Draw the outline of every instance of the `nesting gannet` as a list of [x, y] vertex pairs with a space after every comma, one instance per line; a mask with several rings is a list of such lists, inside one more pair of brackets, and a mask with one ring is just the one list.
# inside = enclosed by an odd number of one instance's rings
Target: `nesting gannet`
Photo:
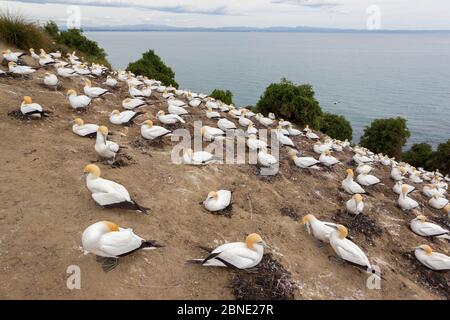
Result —
[[251, 124], [253, 124], [253, 122], [249, 119], [244, 116], [240, 116], [238, 121], [239, 125], [241, 125], [243, 127], [247, 127]]
[[301, 131], [297, 129], [296, 129], [291, 125], [293, 124], [289, 124], [287, 129], [290, 136], [301, 136], [303, 135]]
[[94, 254], [98, 257], [106, 258], [108, 259], [97, 259], [102, 265], [102, 269], [106, 272], [115, 268], [118, 264], [119, 257], [126, 256], [142, 249], [147, 250], [155, 249], [162, 246], [151, 240], [145, 240], [134, 233], [132, 229], [127, 229], [121, 228], [115, 223], [107, 221], [101, 221], [93, 224], [86, 228], [82, 235], [82, 245], [84, 250], [90, 253]]
[[117, 86], [117, 80], [112, 77], [113, 76], [108, 75], [105, 82], [103, 83], [106, 84], [108, 86], [113, 88]]
[[57, 63], [56, 62], [50, 55], [45, 54], [41, 54], [38, 63], [43, 67], [49, 66]]
[[323, 242], [329, 243], [330, 239], [330, 235], [334, 232], [337, 225], [333, 223], [325, 222], [321, 221], [311, 214], [307, 214], [302, 218], [302, 222], [305, 227], [310, 235], [312, 234], [314, 238]]
[[266, 244], [258, 234], [251, 234], [246, 238], [245, 242], [233, 242], [224, 244], [209, 252], [210, 253], [208, 257], [204, 259], [200, 259], [190, 260], [190, 262], [202, 264], [204, 266], [209, 266], [228, 267], [242, 269], [252, 268], [258, 265], [262, 260]]
[[277, 158], [263, 150], [261, 150], [258, 152], [257, 159], [259, 164], [264, 167], [271, 167], [276, 164], [278, 163], [278, 162]]
[[56, 52], [53, 52], [49, 53], [50, 56], [55, 59], [60, 59], [61, 57], [61, 53], [58, 49]]
[[143, 114], [143, 112], [137, 112], [130, 110], [126, 110], [122, 112], [118, 110], [113, 110], [110, 115], [109, 119], [111, 123], [118, 125], [131, 125], [133, 120], [137, 117]]
[[232, 192], [228, 190], [219, 190], [217, 191], [213, 191], [209, 193], [207, 197], [203, 202], [203, 204], [208, 211], [215, 212], [223, 210], [230, 206], [232, 202]]
[[119, 146], [117, 143], [110, 141], [107, 140], [108, 132], [108, 128], [104, 126], [100, 126], [98, 129], [97, 134], [95, 147], [95, 151], [103, 158], [105, 158], [113, 162], [114, 162], [116, 154], [119, 152]]
[[76, 134], [82, 137], [94, 137], [97, 135], [97, 131], [99, 126], [95, 124], [85, 124], [83, 120], [81, 118], [77, 118], [73, 120], [74, 123], [72, 127], [72, 131]]
[[143, 92], [135, 87], [132, 83], [129, 83], [129, 93], [131, 97], [136, 98], [143, 98], [145, 97]]
[[130, 210], [136, 210], [141, 212], [147, 214], [149, 209], [141, 206], [133, 200], [125, 187], [113, 181], [101, 178], [101, 172], [99, 167], [93, 164], [89, 164], [84, 168], [84, 172], [86, 175], [86, 183], [87, 187], [92, 194], [93, 200], [99, 205], [106, 208], [118, 208]]
[[172, 133], [168, 130], [163, 127], [159, 126], [154, 126], [152, 121], [150, 120], [146, 120], [141, 126], [141, 134], [143, 138], [150, 140], [154, 140], [154, 139], [169, 135]]
[[237, 129], [236, 125], [231, 121], [225, 118], [222, 118], [218, 120], [217, 125], [220, 129], [224, 130], [224, 131]]
[[350, 194], [354, 194], [358, 193], [361, 194], [366, 193], [364, 189], [356, 182], [353, 180], [354, 174], [352, 169], [348, 169], [346, 170], [347, 174], [347, 177], [343, 180], [341, 184], [343, 188], [346, 192]]
[[393, 189], [393, 190], [396, 194], [400, 195], [402, 192], [402, 186], [407, 186], [408, 190], [407, 194], [408, 193], [413, 192], [411, 191], [415, 190], [415, 187], [407, 184], [402, 183], [402, 181], [398, 181], [394, 184]]
[[71, 106], [73, 108], [76, 110], [80, 109], [84, 109], [88, 107], [89, 106], [91, 102], [91, 98], [85, 95], [77, 95], [76, 91], [72, 89], [71, 89], [67, 91], [67, 93], [68, 99]]
[[64, 78], [68, 78], [73, 77], [77, 75], [75, 70], [71, 68], [64, 67], [61, 63], [59, 63], [55, 65], [57, 73], [57, 75], [62, 77]]
[[294, 149], [298, 149], [297, 148], [294, 143], [291, 139], [280, 132], [279, 131], [275, 131], [276, 135], [276, 139], [277, 138], [280, 145], [284, 146], [288, 146]]
[[366, 164], [371, 163], [374, 161], [369, 157], [365, 155], [366, 154], [360, 151], [360, 150], [356, 150], [356, 152], [354, 156], [351, 158], [358, 164]]
[[436, 209], [443, 209], [448, 203], [449, 205], [449, 200], [436, 194], [434, 196], [430, 198], [429, 203], [430, 206]]
[[364, 203], [361, 195], [359, 194], [354, 194], [351, 199], [346, 202], [346, 208], [348, 212], [354, 215], [358, 215], [363, 212], [364, 207]]
[[400, 207], [404, 210], [410, 210], [415, 208], [419, 206], [419, 205], [416, 201], [411, 198], [407, 196], [409, 189], [407, 186], [402, 186], [402, 192], [399, 197], [398, 199], [398, 203]]
[[450, 257], [444, 254], [438, 253], [433, 251], [431, 247], [427, 245], [422, 245], [415, 248], [415, 257], [424, 265], [430, 269], [438, 271], [450, 270]]
[[232, 118], [237, 119], [241, 118], [242, 114], [242, 111], [234, 108], [233, 106], [229, 111], [228, 113]]
[[318, 140], [321, 138], [318, 135], [313, 132], [312, 131], [309, 127], [308, 124], [304, 129], [305, 136], [308, 138], [312, 140]]
[[212, 111], [214, 110], [212, 108], [208, 108], [206, 112], [206, 117], [210, 119], [212, 119], [221, 118], [220, 113], [216, 111]]
[[160, 122], [164, 124], [171, 125], [178, 123], [176, 122], [185, 123], [185, 120], [180, 117], [179, 115], [173, 114], [164, 114], [166, 113], [162, 110], [161, 110], [157, 112], [157, 117]]
[[194, 98], [190, 100], [189, 101], [188, 105], [192, 107], [195, 108], [199, 107], [202, 102], [202, 100], [197, 98]]
[[215, 162], [219, 160], [210, 153], [205, 151], [199, 151], [195, 152], [194, 153], [192, 149], [187, 149], [183, 154], [183, 163], [187, 164], [198, 165], [204, 165]]
[[406, 178], [403, 176], [406, 172], [404, 168], [402, 167], [397, 167], [393, 166], [391, 172], [391, 178], [395, 180], [396, 181], [400, 181], [404, 179]]
[[18, 61], [21, 57], [26, 55], [26, 53], [22, 52], [13, 52], [9, 49], [7, 49], [2, 52], [3, 59], [4, 58], [6, 61], [11, 62], [18, 62]]
[[325, 144], [320, 141], [317, 141], [313, 146], [313, 151], [316, 153], [320, 155], [326, 152], [330, 151], [331, 147], [329, 144]]
[[376, 176], [364, 173], [362, 173], [358, 175], [356, 180], [357, 180], [358, 183], [364, 186], [371, 186], [380, 183], [380, 178], [379, 180]]
[[201, 131], [201, 135], [203, 136], [206, 141], [213, 141], [217, 139], [223, 139], [225, 135], [225, 132], [222, 130], [221, 129], [208, 126], [203, 126], [200, 131]]
[[20, 108], [21, 113], [26, 116], [36, 117], [39, 118], [44, 116], [48, 116], [47, 114], [39, 104], [35, 103], [33, 103], [31, 97], [27, 96], [24, 96]]
[[85, 80], [84, 92], [86, 95], [92, 98], [97, 98], [111, 92], [109, 90], [98, 87], [92, 87], [92, 82], [88, 79]]
[[205, 105], [207, 109], [208, 108], [209, 110], [209, 108], [214, 109], [219, 109], [219, 106], [217, 102], [213, 100], [208, 100]]
[[278, 124], [283, 127], [291, 127], [292, 125], [293, 124], [289, 121], [283, 120], [285, 119], [280, 118], [278, 121]]
[[417, 234], [421, 236], [428, 237], [434, 237], [446, 239], [450, 240], [450, 232], [438, 225], [430, 222], [427, 222], [427, 218], [423, 215], [419, 215], [414, 219], [411, 220], [410, 225], [412, 231]]
[[347, 228], [342, 225], [337, 225], [335, 228], [336, 230], [330, 234], [330, 244], [335, 252], [340, 258], [357, 265], [370, 269], [373, 269], [365, 253], [354, 243], [348, 239], [346, 239], [348, 232]]
[[247, 140], [247, 145], [250, 150], [264, 150], [268, 148], [267, 143], [261, 140], [257, 139], [256, 135], [250, 135], [248, 139]]
[[319, 158], [320, 163], [328, 167], [330, 167], [339, 163], [341, 162], [336, 158], [333, 156], [331, 156], [331, 152], [330, 151], [326, 151], [321, 154]]
[[125, 109], [132, 110], [146, 105], [147, 103], [144, 101], [140, 99], [134, 99], [136, 98], [130, 99], [132, 98], [127, 98], [122, 101], [122, 107]]
[[40, 59], [40, 56], [36, 54], [34, 48], [30, 48], [29, 51], [32, 58], [37, 61]]
[[180, 116], [182, 115], [186, 115], [190, 113], [184, 108], [180, 106], [174, 105], [176, 104], [170, 104], [169, 102], [168, 108], [168, 112], [171, 114]]
[[412, 171], [414, 172], [409, 175], [409, 180], [413, 182], [414, 183], [419, 184], [423, 182], [423, 179], [420, 178], [420, 172], [416, 171]]
[[431, 198], [432, 197], [435, 195], [442, 197], [445, 192], [445, 190], [441, 190], [438, 185], [434, 184], [428, 184], [430, 185], [425, 185], [422, 190], [422, 193], [426, 196]]
[[58, 84], [58, 79], [56, 75], [51, 73], [45, 73], [44, 81], [43, 81], [46, 86], [53, 87], [56, 89], [56, 88]]
[[291, 158], [294, 162], [297, 167], [305, 169], [309, 168], [312, 169], [319, 169], [321, 168], [316, 165], [321, 163], [319, 161], [312, 157], [298, 157], [298, 156], [294, 154], [295, 155], [291, 155]]
[[269, 113], [268, 115], [268, 119], [269, 118], [273, 120], [277, 119], [276, 118], [275, 114], [273, 113]]
[[271, 119], [263, 116], [263, 115], [259, 113], [255, 117], [258, 122], [262, 125], [266, 127], [267, 127], [271, 126], [274, 122], [275, 121]]
[[10, 72], [13, 74], [21, 75], [23, 77], [33, 73], [37, 70], [33, 68], [28, 66], [20, 66], [16, 64], [17, 63], [11, 61], [11, 62], [8, 63], [9, 72]]
[[356, 173], [361, 174], [369, 174], [372, 170], [373, 169], [370, 165], [364, 164], [359, 164], [356, 169]]
[[253, 135], [257, 135], [258, 133], [258, 129], [253, 126], [255, 125], [251, 124], [247, 127], [246, 134], [247, 137]]

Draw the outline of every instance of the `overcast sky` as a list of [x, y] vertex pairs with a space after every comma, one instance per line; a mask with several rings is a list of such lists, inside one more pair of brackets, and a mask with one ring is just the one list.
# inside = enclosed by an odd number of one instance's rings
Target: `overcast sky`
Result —
[[150, 24], [180, 26], [220, 27], [225, 26], [251, 26], [255, 27], [276, 26], [305, 26], [362, 29], [366, 28], [368, 16], [367, 9], [372, 5], [377, 5], [380, 12], [381, 29], [450, 29], [450, 0], [283, 0], [146, 0], [76, 0], [72, 1], [60, 0], [26, 0], [4, 1], [0, 0], [0, 8], [9, 8], [25, 15], [42, 21], [52, 19], [63, 25], [68, 17], [67, 11], [68, 5], [78, 5], [81, 10], [81, 24], [85, 26], [115, 25], [126, 24]]

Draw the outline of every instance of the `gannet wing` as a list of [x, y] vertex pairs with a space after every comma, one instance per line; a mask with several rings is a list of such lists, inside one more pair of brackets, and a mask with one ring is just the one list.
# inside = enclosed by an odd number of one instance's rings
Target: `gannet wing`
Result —
[[101, 250], [110, 254], [114, 256], [118, 256], [126, 254], [135, 250], [141, 247], [142, 243], [142, 239], [133, 233], [132, 229], [127, 229], [116, 232], [110, 232], [102, 236], [99, 241], [99, 246]]
[[341, 258], [350, 262], [360, 265], [364, 266], [369, 265], [369, 263], [365, 254], [361, 249], [352, 242], [348, 240], [347, 240], [344, 245], [339, 245], [336, 249]]
[[100, 205], [101, 206], [108, 206], [108, 205], [121, 203], [126, 201], [126, 199], [119, 193], [102, 193], [98, 192], [100, 193], [92, 193], [92, 197], [96, 203]]

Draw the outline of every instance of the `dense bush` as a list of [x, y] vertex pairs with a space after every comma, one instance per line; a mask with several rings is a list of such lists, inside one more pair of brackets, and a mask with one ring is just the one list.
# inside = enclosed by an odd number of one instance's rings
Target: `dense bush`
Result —
[[317, 100], [315, 99], [313, 89], [309, 84], [297, 85], [283, 78], [280, 83], [273, 83], [268, 86], [258, 102], [256, 106], [256, 111], [265, 114], [272, 112], [277, 116], [293, 122], [300, 125], [305, 125], [307, 124], [314, 128], [320, 128], [320, 116], [322, 115], [322, 111]]
[[344, 141], [345, 139], [352, 140], [352, 128], [350, 122], [344, 117], [339, 115], [328, 113], [324, 113], [320, 119], [320, 131], [330, 136], [330, 137]]
[[450, 174], [450, 138], [447, 142], [439, 144], [436, 152], [434, 152], [429, 162], [429, 167], [435, 169], [439, 169], [441, 172], [446, 174]]
[[175, 74], [172, 69], [165, 64], [161, 59], [153, 50], [149, 50], [143, 54], [141, 59], [131, 63], [128, 65], [127, 70], [135, 74], [140, 75], [146, 76], [151, 79], [155, 79], [161, 81], [165, 86], [171, 85], [178, 88], [178, 84], [175, 80]]
[[407, 123], [406, 119], [399, 117], [395, 118], [381, 119], [376, 119], [371, 123], [370, 127], [366, 127], [360, 141], [360, 145], [361, 145], [376, 153], [381, 153], [400, 159], [401, 155], [402, 149], [410, 135], [410, 133], [407, 127]]
[[418, 143], [420, 144], [415, 144], [406, 152], [402, 153], [402, 160], [416, 167], [421, 167], [429, 170], [430, 159], [432, 158], [433, 154], [432, 146], [427, 143]]
[[229, 105], [233, 103], [233, 100], [232, 102], [233, 95], [231, 91], [229, 90], [227, 90], [215, 89], [209, 96], [213, 98], [221, 101], [224, 103]]

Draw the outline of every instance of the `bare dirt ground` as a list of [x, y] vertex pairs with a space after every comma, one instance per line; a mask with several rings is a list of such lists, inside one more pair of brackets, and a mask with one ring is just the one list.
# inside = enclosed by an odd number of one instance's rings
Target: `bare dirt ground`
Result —
[[[293, 167], [283, 150], [280, 173], [274, 178], [267, 180], [257, 176], [250, 165], [211, 165], [200, 167], [171, 164], [170, 152], [175, 143], [168, 139], [161, 145], [151, 145], [140, 139], [139, 127], [135, 125], [128, 129], [110, 124], [107, 118], [113, 109], [120, 109], [120, 103], [127, 93], [124, 87], [107, 96], [105, 100], [97, 99], [86, 113], [79, 115], [88, 123], [106, 124], [113, 134], [110, 139], [125, 147], [124, 152], [132, 159], [118, 169], [99, 162], [103, 177], [122, 183], [138, 201], [152, 210], [148, 216], [134, 212], [99, 208], [92, 199], [82, 179], [83, 166], [98, 160], [94, 148], [95, 140], [80, 138], [72, 133], [70, 121], [78, 116], [69, 106], [65, 93], [70, 87], [82, 92], [82, 79], [63, 80], [63, 88], [55, 92], [40, 85], [44, 70], [40, 70], [30, 81], [17, 78], [0, 79], [0, 163], [2, 167], [0, 178], [0, 222], [2, 229], [0, 236], [0, 299], [233, 299], [230, 281], [235, 271], [187, 264], [185, 260], [205, 256], [195, 245], [216, 246], [225, 241], [242, 241], [248, 233], [257, 232], [273, 247], [273, 256], [290, 271], [297, 287], [295, 299], [449, 299], [450, 277], [448, 273], [438, 273], [427, 270], [411, 256], [412, 247], [432, 241], [415, 235], [408, 228], [414, 213], [404, 213], [397, 207], [388, 168], [377, 167], [375, 173], [385, 185], [369, 189], [371, 196], [365, 196], [366, 209], [363, 216], [353, 221], [342, 211], [349, 196], [339, 188], [352, 156], [350, 152], [335, 154], [343, 163], [330, 170], [311, 172]], [[93, 255], [84, 255], [81, 246], [81, 235], [86, 226], [101, 220], [111, 220], [124, 227], [130, 227], [142, 237], [156, 240], [166, 247], [156, 250], [139, 252], [123, 259], [117, 268], [104, 274]], [[381, 268], [383, 275], [381, 290], [367, 290], [366, 285], [367, 273], [347, 264], [340, 264], [329, 257], [335, 255], [329, 246], [318, 248], [295, 217], [311, 213], [324, 220], [341, 222], [350, 225], [350, 236], [366, 252], [370, 260]], [[209, 191], [232, 187], [234, 199], [231, 218], [209, 214], [199, 204]], [[25, 94], [53, 113], [46, 120], [21, 120], [8, 116], [8, 112], [18, 109]], [[81, 290], [70, 290], [66, 287], [67, 269], [71, 264], [81, 267]], [[143, 109], [146, 113], [138, 122], [154, 117], [159, 109], [167, 110], [167, 104], [158, 96], [156, 104]], [[425, 199], [417, 192], [412, 195], [423, 205], [425, 215], [435, 221], [444, 214], [427, 208]], [[312, 154], [312, 143], [304, 138], [296, 138], [295, 142], [305, 154]], [[431, 244], [437, 251], [449, 254], [449, 243], [435, 239]], [[191, 109], [192, 117], [184, 127], [192, 129], [192, 119], [204, 120], [202, 109]]]

